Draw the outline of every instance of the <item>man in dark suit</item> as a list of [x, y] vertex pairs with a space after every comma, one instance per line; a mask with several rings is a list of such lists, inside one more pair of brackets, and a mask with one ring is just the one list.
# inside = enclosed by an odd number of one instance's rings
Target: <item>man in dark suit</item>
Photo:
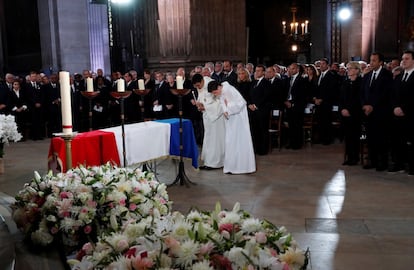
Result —
[[236, 86], [237, 84], [237, 79], [238, 77], [236, 73], [233, 69], [233, 65], [231, 61], [229, 60], [225, 60], [223, 63], [223, 68], [224, 74], [223, 81], [226, 81], [233, 86]]
[[392, 82], [392, 75], [390, 71], [383, 67], [384, 61], [384, 57], [381, 53], [373, 52], [370, 57], [370, 63], [371, 71], [364, 75], [362, 85], [361, 94], [362, 108], [364, 115], [366, 127], [368, 154], [370, 161], [364, 168], [367, 169], [374, 168], [378, 171], [385, 171], [388, 167], [388, 135], [391, 113], [391, 106], [389, 97], [391, 92]]
[[334, 105], [338, 105], [339, 95], [339, 79], [337, 73], [329, 68], [329, 64], [327, 58], [320, 59], [320, 69], [321, 73], [318, 79], [317, 86], [313, 95], [313, 101], [316, 106], [315, 117], [318, 124], [318, 128], [317, 133], [319, 137], [322, 144], [327, 145], [331, 144], [333, 140], [332, 131], [332, 111]]
[[27, 92], [28, 98], [29, 111], [31, 119], [31, 138], [34, 140], [42, 140], [45, 135], [45, 123], [44, 118], [45, 106], [45, 93], [41, 90], [40, 85], [37, 81], [38, 72], [32, 71], [29, 76], [30, 80], [25, 87], [25, 91]]
[[[61, 110], [60, 88], [58, 76], [57, 74], [51, 74], [49, 81], [45, 80], [43, 85], [41, 86], [41, 90], [45, 95], [45, 105], [47, 125], [47, 136], [52, 138], [53, 133], [61, 132], [62, 127]], [[47, 78], [46, 76], [43, 78]]]
[[289, 127], [289, 143], [288, 147], [296, 150], [301, 148], [303, 144], [303, 129], [304, 111], [306, 104], [307, 81], [303, 78], [301, 73], [299, 71], [299, 65], [296, 63], [292, 63], [288, 68], [288, 76], [283, 81], [283, 86], [285, 99], [284, 104], [286, 113], [286, 117]]
[[247, 100], [250, 123], [253, 144], [255, 152], [259, 155], [264, 155], [268, 154], [269, 150], [269, 146], [268, 131], [269, 127], [270, 107], [270, 102], [271, 86], [269, 81], [265, 79], [264, 75], [265, 73], [265, 66], [261, 65], [257, 65], [255, 71], [255, 79], [249, 92], [249, 100]]
[[[125, 112], [126, 122], [129, 123], [134, 123], [139, 121], [140, 117], [140, 110], [139, 101], [140, 97], [137, 94], [133, 93], [125, 100]], [[136, 89], [138, 89], [138, 84], [137, 80], [133, 80], [133, 76], [130, 72], [126, 72], [123, 77], [125, 81], [126, 90], [128, 91], [132, 91]]]
[[401, 66], [404, 68], [404, 72], [399, 75], [394, 79], [392, 100], [393, 102], [393, 113], [394, 115], [392, 131], [392, 143], [393, 157], [394, 165], [388, 170], [391, 172], [395, 172], [404, 170], [405, 161], [408, 161], [408, 175], [414, 175], [414, 123], [414, 65], [414, 51], [405, 51], [402, 56]]
[[220, 83], [223, 81], [224, 76], [223, 67], [223, 63], [219, 61], [215, 63], [214, 67], [214, 71], [211, 76], [211, 78], [215, 80]]
[[265, 77], [270, 83], [271, 87], [270, 89], [271, 109], [279, 109], [277, 110], [283, 109], [283, 102], [285, 101], [285, 97], [283, 96], [283, 92], [281, 88], [281, 78], [277, 77], [275, 68], [272, 66], [266, 68]]
[[[14, 79], [14, 75], [8, 73], [7, 75], [6, 73], [5, 81], [0, 81], [0, 114], [7, 114], [9, 111], [8, 104], [9, 92], [12, 91], [12, 86]], [[8, 76], [9, 76], [9, 80], [8, 80]], [[11, 78], [11, 81], [9, 81], [10, 80]]]

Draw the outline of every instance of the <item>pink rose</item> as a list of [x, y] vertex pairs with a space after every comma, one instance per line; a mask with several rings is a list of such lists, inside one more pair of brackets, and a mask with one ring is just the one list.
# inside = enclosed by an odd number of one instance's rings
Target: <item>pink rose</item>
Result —
[[84, 227], [84, 233], [86, 234], [90, 234], [92, 230], [92, 227], [89, 225], [88, 225]]
[[120, 200], [119, 203], [121, 206], [125, 206], [126, 204], [126, 202], [124, 198]]
[[257, 232], [255, 235], [256, 242], [262, 244], [266, 243], [267, 241], [267, 237], [265, 233], [263, 232]]
[[93, 247], [91, 243], [89, 242], [87, 243], [85, 243], [82, 248], [83, 251], [87, 254], [91, 254], [93, 251]]
[[58, 233], [59, 229], [56, 227], [52, 227], [50, 230], [51, 234], [55, 234]]
[[131, 203], [129, 206], [129, 210], [131, 211], [135, 211], [137, 209], [137, 205], [135, 203]]

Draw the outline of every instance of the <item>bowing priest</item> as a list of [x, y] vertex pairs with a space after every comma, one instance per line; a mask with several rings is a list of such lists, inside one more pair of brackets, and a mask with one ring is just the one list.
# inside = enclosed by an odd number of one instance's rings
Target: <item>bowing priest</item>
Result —
[[219, 97], [225, 119], [225, 152], [223, 173], [234, 174], [252, 173], [256, 171], [255, 156], [251, 136], [248, 116], [246, 102], [237, 89], [232, 86], [227, 82], [220, 84], [214, 80], [208, 83], [208, 91]]
[[223, 113], [220, 102], [220, 99], [216, 98], [212, 93], [208, 92], [207, 86], [210, 81], [214, 81], [209, 77], [204, 77], [200, 74], [195, 74], [192, 79], [193, 86], [197, 89], [198, 95], [196, 105], [198, 109], [202, 114], [204, 129], [204, 137], [202, 147], [201, 158], [204, 162], [204, 166], [201, 166], [200, 169], [208, 170], [222, 168], [224, 164], [225, 134], [225, 125]]

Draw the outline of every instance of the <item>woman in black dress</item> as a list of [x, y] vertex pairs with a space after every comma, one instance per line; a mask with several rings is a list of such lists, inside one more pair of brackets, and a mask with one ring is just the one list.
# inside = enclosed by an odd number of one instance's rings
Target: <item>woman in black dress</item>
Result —
[[349, 62], [347, 65], [347, 78], [343, 81], [341, 89], [340, 108], [344, 132], [345, 154], [345, 160], [343, 165], [356, 165], [359, 161], [360, 146], [359, 142], [361, 133], [362, 115], [362, 107], [360, 99], [360, 92], [362, 79], [360, 75], [361, 71], [360, 65], [356, 62]]

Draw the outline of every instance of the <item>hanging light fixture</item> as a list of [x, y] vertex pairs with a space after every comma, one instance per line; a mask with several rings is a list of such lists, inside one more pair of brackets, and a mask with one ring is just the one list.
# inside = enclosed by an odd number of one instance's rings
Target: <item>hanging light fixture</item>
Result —
[[[292, 16], [292, 20], [288, 23], [286, 20], [282, 21], [282, 34], [294, 39], [294, 40], [303, 39], [304, 39], [305, 36], [310, 34], [309, 30], [309, 26], [310, 24], [309, 20], [298, 21], [296, 18], [297, 8], [296, 6], [292, 6], [291, 9]], [[290, 27], [289, 30], [287, 29], [289, 24]]]

